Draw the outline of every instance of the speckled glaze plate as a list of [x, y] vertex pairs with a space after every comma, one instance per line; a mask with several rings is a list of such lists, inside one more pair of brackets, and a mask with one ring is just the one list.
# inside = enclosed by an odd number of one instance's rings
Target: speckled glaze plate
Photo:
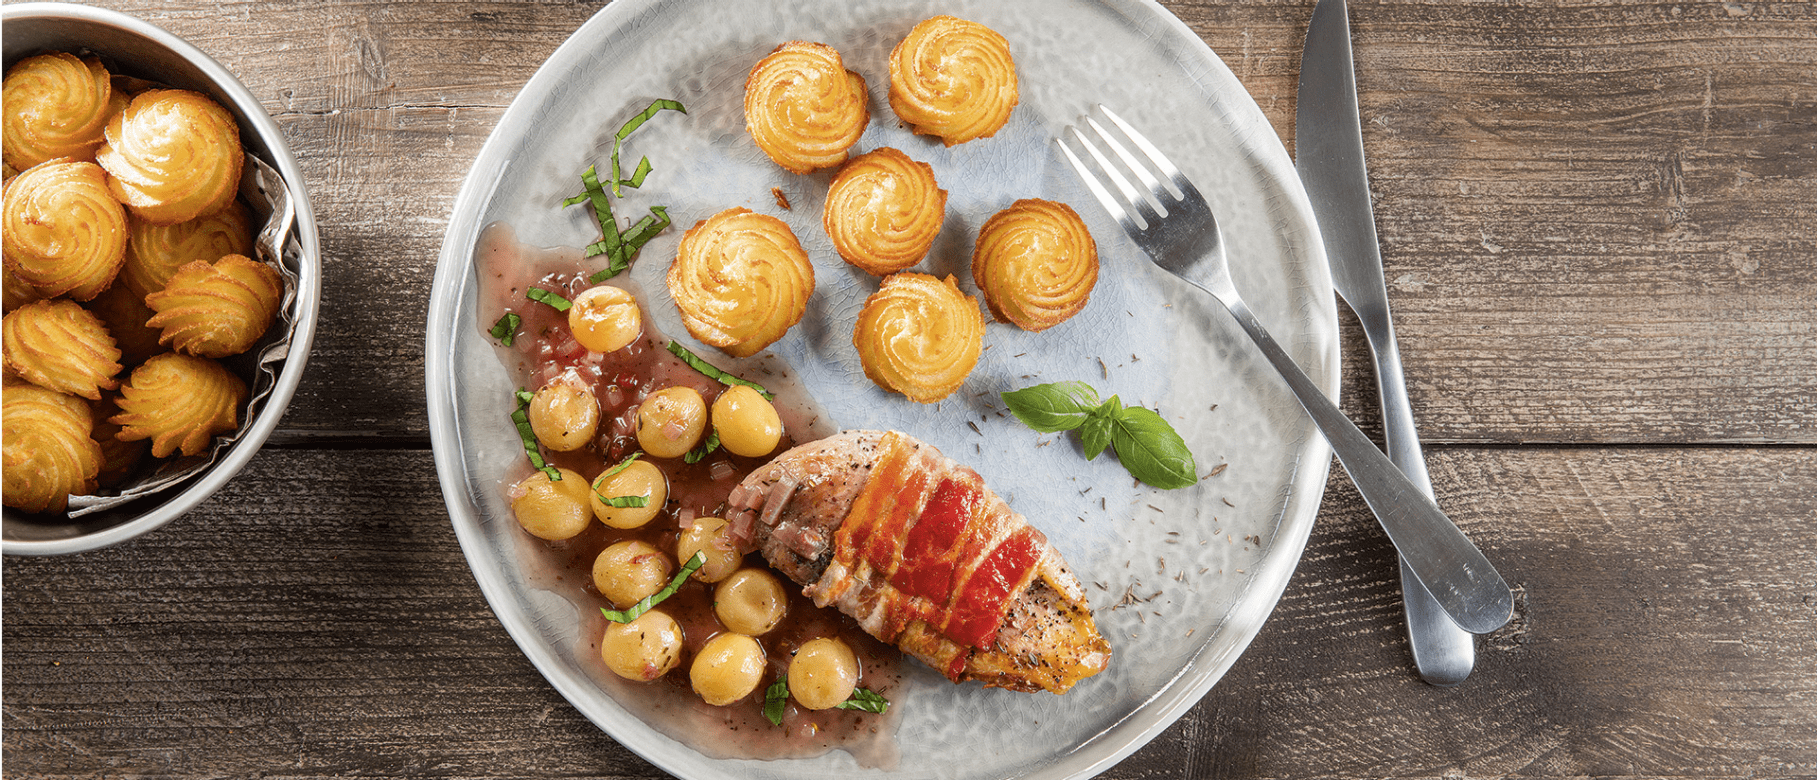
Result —
[[[478, 582], [504, 626], [550, 683], [606, 733], [668, 771], [686, 778], [919, 778], [1088, 777], [1110, 766], [1154, 737], [1208, 691], [1261, 629], [1296, 565], [1319, 504], [1330, 461], [1328, 448], [1279, 379], [1216, 303], [1152, 266], [1084, 190], [1051, 143], [1056, 134], [1101, 101], [1132, 121], [1187, 172], [1220, 216], [1238, 287], [1278, 339], [1329, 395], [1338, 392], [1338, 355], [1333, 293], [1310, 208], [1284, 147], [1236, 77], [1196, 35], [1158, 4], [1136, 0], [1026, 0], [1017, 3], [812, 0], [749, 0], [736, 8], [692, 0], [617, 0], [584, 25], [532, 77], [485, 145], [455, 203], [431, 295], [426, 376], [435, 457], [452, 522]], [[587, 165], [606, 161], [617, 126], [659, 96], [684, 102], [688, 115], [664, 114], [630, 139], [624, 154], [650, 157], [655, 173], [620, 202], [620, 216], [665, 204], [676, 225], [646, 247], [632, 272], [661, 331], [685, 334], [662, 280], [684, 228], [720, 210], [739, 205], [789, 222], [813, 259], [818, 284], [805, 320], [772, 348], [841, 428], [902, 429], [968, 464], [1054, 542], [1087, 587], [1100, 626], [1116, 652], [1108, 669], [1059, 697], [953, 685], [915, 663], [896, 697], [898, 761], [886, 771], [838, 750], [810, 760], [714, 760], [635, 719], [578, 663], [580, 614], [567, 600], [535, 586], [518, 563], [528, 537], [516, 526], [502, 492], [523, 454], [509, 417], [512, 387], [477, 319], [474, 248], [483, 227], [502, 220], [530, 245], [581, 246], [598, 238], [588, 210], [559, 208]], [[950, 195], [945, 229], [920, 271], [954, 277], [974, 294], [967, 263], [979, 224], [1020, 197], [1066, 201], [1085, 217], [1100, 247], [1101, 275], [1089, 305], [1073, 320], [1036, 335], [997, 322], [987, 326], [985, 355], [962, 389], [939, 405], [923, 406], [876, 389], [863, 375], [849, 338], [855, 313], [878, 282], [839, 260], [819, 224], [829, 171], [797, 177], [770, 163], [742, 130], [742, 85], [750, 66], [789, 39], [831, 43], [870, 84], [872, 120], [857, 150], [891, 146], [929, 164]], [[949, 149], [905, 130], [888, 109], [886, 55], [916, 22], [943, 12], [982, 22], [1008, 38], [1019, 72], [1022, 102], [1000, 134]], [[1088, 463], [1071, 437], [1035, 434], [1004, 413], [997, 392], [1059, 380], [1082, 380], [1126, 402], [1159, 409], [1185, 437], [1206, 477], [1195, 487], [1163, 492], [1134, 483], [1109, 454]]]

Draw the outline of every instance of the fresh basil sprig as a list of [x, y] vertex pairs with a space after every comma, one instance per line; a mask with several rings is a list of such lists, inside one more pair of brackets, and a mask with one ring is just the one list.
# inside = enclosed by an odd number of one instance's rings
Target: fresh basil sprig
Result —
[[1088, 459], [1094, 459], [1107, 447], [1113, 448], [1122, 463], [1134, 478], [1158, 488], [1171, 489], [1189, 486], [1197, 482], [1196, 464], [1182, 437], [1157, 412], [1141, 407], [1125, 407], [1116, 395], [1101, 403], [1095, 390], [1083, 382], [1071, 381], [1037, 385], [1000, 394], [1011, 412], [1028, 427], [1047, 433], [1078, 429], [1081, 446]]
[[[762, 710], [765, 717], [774, 725], [781, 726], [789, 693], [786, 674], [766, 689], [765, 698]], [[835, 705], [839, 709], [856, 710], [879, 714], [886, 713], [890, 705], [886, 698], [870, 690], [863, 688], [856, 688], [848, 699]]]
[[546, 463], [540, 452], [533, 428], [528, 418], [528, 408], [535, 394], [521, 388], [514, 393], [517, 403], [515, 411], [510, 416], [518, 431], [525, 450], [532, 465], [546, 474], [551, 481], [560, 481], [562, 478], [558, 469]]
[[516, 331], [521, 327], [522, 319], [520, 315], [508, 312], [501, 317], [489, 331], [490, 335], [507, 347], [513, 346]]
[[774, 395], [759, 384], [737, 377], [708, 363], [690, 350], [676, 342], [670, 341], [667, 349], [697, 371], [725, 385], [743, 385], [754, 389], [767, 400], [774, 400]]
[[626, 610], [620, 611], [601, 609], [603, 615], [609, 620], [619, 623], [628, 623], [635, 620], [657, 604], [665, 600], [679, 590], [688, 577], [704, 565], [706, 561], [705, 550], [695, 552], [664, 588], [638, 602]]

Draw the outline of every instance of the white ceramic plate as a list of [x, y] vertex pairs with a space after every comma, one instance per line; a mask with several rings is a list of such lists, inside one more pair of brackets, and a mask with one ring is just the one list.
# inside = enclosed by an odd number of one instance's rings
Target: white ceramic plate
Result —
[[[1199, 38], [1158, 4], [1139, 0], [987, 2], [752, 0], [736, 8], [691, 0], [617, 0], [577, 31], [528, 82], [484, 147], [457, 200], [436, 276], [428, 325], [427, 382], [435, 457], [453, 524], [483, 592], [525, 654], [569, 701], [613, 737], [671, 773], [690, 778], [830, 778], [882, 774], [839, 751], [809, 760], [763, 761], [710, 759], [631, 717], [575, 660], [581, 615], [567, 600], [531, 585], [519, 560], [528, 539], [516, 526], [501, 493], [523, 453], [508, 417], [512, 387], [476, 317], [474, 247], [483, 226], [504, 220], [526, 244], [580, 246], [598, 239], [589, 211], [558, 208], [588, 164], [606, 163], [615, 129], [654, 98], [678, 98], [690, 113], [660, 115], [627, 143], [626, 165], [647, 154], [655, 172], [617, 205], [621, 217], [665, 204], [677, 225], [645, 248], [633, 271], [663, 332], [686, 334], [661, 282], [683, 229], [733, 205], [778, 216], [790, 224], [816, 263], [817, 290], [805, 320], [773, 347], [841, 428], [893, 428], [909, 432], [970, 465], [1052, 539], [1081, 578], [1115, 653], [1110, 668], [1061, 698], [953, 685], [915, 663], [896, 698], [900, 778], [1082, 777], [1097, 773], [1146, 743], [1207, 692], [1261, 628], [1295, 567], [1317, 510], [1330, 460], [1327, 446], [1278, 378], [1216, 303], [1153, 267], [1095, 204], [1059, 156], [1051, 139], [1097, 102], [1109, 103], [1183, 167], [1220, 216], [1238, 285], [1279, 341], [1329, 394], [1336, 395], [1338, 356], [1333, 295], [1311, 211], [1283, 146], [1239, 82]], [[930, 164], [949, 195], [946, 229], [918, 271], [955, 276], [974, 293], [967, 265], [978, 225], [1017, 198], [1041, 197], [1073, 204], [1100, 244], [1101, 276], [1088, 308], [1072, 320], [1038, 335], [993, 322], [987, 328], [985, 357], [960, 391], [939, 406], [922, 406], [877, 390], [862, 374], [849, 339], [855, 312], [877, 281], [841, 263], [820, 227], [820, 205], [831, 171], [795, 177], [769, 162], [742, 131], [742, 84], [750, 65], [788, 39], [831, 43], [870, 84], [872, 121], [856, 149], [892, 146]], [[999, 135], [949, 149], [904, 130], [887, 107], [887, 53], [917, 21], [945, 12], [987, 24], [1008, 38], [1020, 74], [1021, 104]], [[1112, 456], [1086, 462], [1071, 437], [1034, 434], [1002, 411], [996, 392], [1069, 378], [1161, 411], [1187, 439], [1204, 473], [1229, 465], [1193, 488], [1162, 492], [1134, 484]], [[793, 210], [779, 208], [772, 187], [787, 194]]]

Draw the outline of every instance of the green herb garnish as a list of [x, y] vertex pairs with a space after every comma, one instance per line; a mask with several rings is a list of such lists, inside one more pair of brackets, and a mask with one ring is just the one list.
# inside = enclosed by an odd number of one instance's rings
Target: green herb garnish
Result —
[[626, 469], [636, 460], [641, 456], [642, 452], [634, 452], [623, 460], [606, 471], [601, 474], [597, 479], [603, 480], [619, 473]]
[[515, 335], [522, 322], [521, 316], [515, 313], [505, 313], [489, 331], [490, 335], [501, 342], [505, 347], [513, 346]]
[[720, 447], [721, 443], [716, 430], [710, 430], [700, 445], [686, 453], [684, 457], [684, 462], [691, 464], [698, 462]]
[[535, 395], [521, 388], [514, 393], [517, 403], [515, 411], [510, 416], [517, 428], [525, 450], [532, 465], [546, 474], [551, 481], [560, 481], [562, 478], [557, 468], [546, 463], [540, 452], [535, 434], [528, 418], [528, 408]]
[[767, 400], [774, 400], [774, 395], [758, 384], [734, 376], [708, 363], [677, 342], [670, 341], [667, 349], [697, 371], [725, 385], [742, 385], [755, 389]]
[[[765, 717], [774, 725], [781, 726], [789, 693], [786, 674], [767, 688], [762, 711]], [[834, 706], [839, 709], [857, 710], [880, 714], [887, 712], [890, 705], [889, 701], [879, 694], [864, 688], [856, 688], [848, 699]]]
[[1116, 395], [1100, 404], [1096, 391], [1084, 382], [1071, 381], [1038, 385], [1000, 394], [1010, 411], [1026, 425], [1038, 431], [1049, 433], [1078, 429], [1081, 446], [1088, 459], [1093, 459], [1108, 446], [1115, 450], [1119, 459], [1133, 477], [1154, 487], [1171, 489], [1189, 486], [1197, 482], [1196, 464], [1182, 437], [1157, 412], [1141, 407], [1125, 407]]
[[558, 311], [565, 312], [571, 308], [572, 303], [560, 295], [550, 291], [534, 287], [527, 289], [525, 294], [528, 299], [546, 304], [554, 308]]
[[780, 726], [783, 718], [789, 693], [786, 674], [766, 689], [765, 699], [762, 709], [762, 713], [773, 725]]
[[887, 712], [890, 705], [887, 699], [872, 691], [862, 688], [857, 688], [847, 700], [834, 706], [840, 709], [857, 710], [879, 714]]
[[602, 608], [602, 614], [609, 620], [619, 623], [628, 623], [635, 620], [650, 609], [668, 598], [678, 591], [688, 577], [704, 565], [706, 561], [705, 550], [694, 554], [664, 588], [638, 602], [624, 611], [616, 611]]
[[613, 497], [600, 496], [602, 503], [615, 508], [640, 508], [648, 506], [648, 496], [626, 495]]
[[621, 175], [620, 154], [623, 142], [632, 133], [660, 111], [673, 110], [686, 114], [685, 106], [674, 100], [659, 99], [621, 126], [615, 135], [610, 155], [611, 169], [609, 182], [603, 183], [599, 180], [596, 166], [589, 166], [581, 175], [584, 193], [563, 200], [562, 208], [582, 203], [592, 204], [602, 239], [586, 248], [587, 257], [607, 255], [607, 266], [591, 275], [588, 280], [596, 284], [617, 275], [627, 269], [634, 255], [652, 238], [671, 224], [664, 207], [651, 207], [651, 213], [626, 230], [620, 230], [606, 191], [606, 184], [610, 185], [612, 197], [620, 196], [622, 186], [639, 188], [652, 169], [647, 156], [641, 158], [628, 180]]

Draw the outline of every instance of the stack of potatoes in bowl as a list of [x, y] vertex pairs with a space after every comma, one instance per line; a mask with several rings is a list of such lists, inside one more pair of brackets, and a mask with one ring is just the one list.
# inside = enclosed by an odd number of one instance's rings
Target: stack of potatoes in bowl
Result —
[[276, 318], [285, 283], [277, 268], [256, 260], [252, 214], [237, 198], [244, 155], [235, 118], [205, 94], [154, 87], [127, 95], [99, 59], [54, 51], [24, 59], [6, 72], [0, 123], [6, 182], [0, 194], [0, 244], [4, 251], [4, 410], [4, 504], [28, 512], [63, 512], [71, 495], [87, 495], [139, 473], [142, 459], [204, 455], [217, 434], [236, 430], [249, 392], [244, 381], [218, 361], [253, 348]]

